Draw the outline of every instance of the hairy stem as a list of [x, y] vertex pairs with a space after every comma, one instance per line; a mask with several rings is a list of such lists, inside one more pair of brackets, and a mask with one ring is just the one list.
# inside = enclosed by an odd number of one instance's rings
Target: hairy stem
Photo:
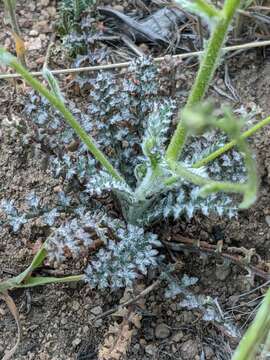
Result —
[[5, 7], [10, 19], [10, 23], [12, 28], [13, 36], [15, 41], [16, 51], [17, 56], [23, 66], [26, 66], [25, 55], [25, 49], [24, 42], [22, 39], [20, 29], [17, 21], [15, 9], [16, 7], [16, 1], [14, 0], [4, 0]]
[[[202, 187], [200, 192], [201, 196], [206, 196], [214, 192], [236, 192], [243, 193], [243, 200], [239, 208], [247, 208], [255, 202], [257, 193], [257, 183], [256, 164], [243, 134], [240, 133], [241, 126], [229, 111], [224, 112], [224, 118], [219, 121], [215, 118], [211, 118], [211, 114], [203, 108], [198, 109], [202, 118], [197, 119], [196, 110], [190, 113], [187, 108], [183, 114], [183, 121], [188, 126], [196, 128], [196, 126], [210, 126], [215, 127], [225, 132], [232, 137], [233, 144], [237, 146], [243, 157], [247, 174], [247, 181], [243, 183], [216, 181], [201, 176], [196, 173], [195, 168], [194, 170], [183, 167], [180, 163], [172, 160], [168, 162], [173, 175], [171, 179], [166, 180], [166, 185], [171, 185], [177, 181], [177, 177], [190, 181], [192, 183]], [[255, 129], [259, 128], [258, 123]]]
[[[234, 14], [240, 4], [240, 0], [226, 0], [223, 9], [219, 13], [215, 20], [214, 28], [211, 35], [203, 58], [200, 65], [196, 78], [187, 101], [186, 107], [192, 107], [202, 99], [206, 92], [216, 69], [221, 53], [221, 49], [226, 37], [228, 29]], [[186, 127], [178, 120], [178, 124], [166, 152], [166, 159], [175, 161], [178, 160], [185, 142], [187, 134]], [[180, 118], [180, 113], [177, 117]]]
[[[215, 151], [206, 157], [200, 160], [193, 164], [192, 168], [199, 168], [204, 166], [210, 162], [214, 160], [223, 154], [231, 149], [237, 144], [237, 140], [232, 140], [219, 149]], [[265, 126], [270, 124], [270, 116], [262, 120], [252, 127], [246, 131], [241, 135], [241, 139], [245, 139], [253, 135], [259, 130]]]
[[219, 15], [219, 10], [216, 9], [215, 6], [212, 5], [207, 2], [208, 1], [202, 0], [197, 0], [193, 1], [195, 2], [197, 6], [201, 11], [203, 13], [209, 17], [209, 18], [214, 17]]
[[16, 1], [12, 0], [4, 0], [5, 5], [7, 12], [8, 10], [8, 15], [9, 15], [12, 28], [13, 31], [20, 35], [20, 31], [16, 17], [15, 9], [16, 7]]
[[68, 123], [74, 130], [79, 137], [86, 145], [88, 149], [92, 154], [103, 166], [113, 177], [120, 181], [126, 182], [125, 181], [103, 153], [97, 146], [93, 138], [88, 134], [85, 131], [71, 113], [65, 106], [64, 103], [51, 92], [37, 80], [10, 54], [7, 51], [0, 47], [0, 60], [14, 69], [21, 75], [30, 86], [42, 95], [62, 114], [64, 118]]
[[243, 184], [227, 182], [221, 182], [212, 180], [206, 177], [201, 176], [192, 172], [184, 167], [178, 163], [170, 163], [171, 168], [176, 175], [167, 179], [164, 183], [169, 186], [175, 183], [179, 178], [184, 179], [190, 182], [203, 188], [205, 186], [210, 186], [213, 188], [213, 192], [226, 191], [224, 192], [242, 193], [245, 189], [245, 185]]
[[232, 360], [251, 360], [255, 359], [259, 346], [266, 340], [269, 335], [270, 323], [270, 288], [267, 292], [254, 320], [242, 338], [233, 356]]

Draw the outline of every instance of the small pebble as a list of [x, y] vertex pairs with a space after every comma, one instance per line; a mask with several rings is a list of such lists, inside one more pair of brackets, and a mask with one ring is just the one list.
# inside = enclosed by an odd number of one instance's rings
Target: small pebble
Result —
[[102, 313], [102, 309], [101, 306], [97, 306], [93, 308], [90, 310], [91, 313], [97, 316], [98, 315]]
[[116, 5], [112, 7], [114, 8], [113, 9], [120, 12], [124, 12], [124, 7], [121, 5]]
[[138, 352], [140, 351], [140, 343], [139, 345], [138, 343], [133, 346], [133, 351]]
[[171, 303], [170, 305], [170, 309], [174, 312], [178, 311], [177, 310], [177, 307], [175, 303]]
[[78, 346], [81, 342], [81, 339], [77, 338], [72, 341], [72, 346], [74, 347]]
[[49, 5], [50, 1], [51, 0], [40, 0], [40, 3], [41, 7], [45, 7]]
[[180, 331], [176, 333], [172, 338], [173, 341], [177, 343], [180, 342], [180, 341], [183, 337], [184, 335], [182, 331]]
[[75, 311], [78, 311], [80, 309], [80, 305], [78, 301], [74, 301], [72, 305], [72, 309]]
[[223, 281], [228, 277], [231, 272], [231, 268], [230, 265], [226, 264], [224, 265], [219, 265], [217, 266], [215, 271], [216, 277], [219, 280]]
[[207, 345], [204, 349], [205, 357], [207, 359], [212, 359], [214, 355], [214, 353], [212, 349], [208, 346]]
[[164, 323], [160, 323], [162, 324], [157, 325], [155, 329], [155, 335], [157, 339], [165, 339], [169, 337], [170, 335], [170, 330], [168, 326]]
[[270, 226], [270, 217], [268, 214], [265, 218], [265, 220], [268, 226]]
[[66, 318], [62, 318], [61, 321], [61, 325], [66, 325], [67, 323], [67, 319]]
[[197, 343], [191, 339], [183, 343], [181, 347], [181, 351], [182, 359], [187, 360], [194, 359], [197, 354], [198, 350], [197, 345]]
[[150, 344], [151, 345], [147, 345], [145, 348], [145, 352], [149, 355], [155, 355], [157, 351], [157, 349], [154, 345]]
[[39, 32], [36, 30], [32, 29], [29, 33], [29, 35], [35, 37], [39, 35]]

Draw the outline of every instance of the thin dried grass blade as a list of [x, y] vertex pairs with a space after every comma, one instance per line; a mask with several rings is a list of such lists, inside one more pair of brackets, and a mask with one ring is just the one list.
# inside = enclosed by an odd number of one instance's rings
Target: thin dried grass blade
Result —
[[5, 292], [0, 294], [0, 299], [1, 299], [6, 302], [7, 305], [16, 322], [18, 331], [17, 339], [16, 343], [12, 349], [6, 352], [6, 353], [2, 359], [3, 360], [10, 360], [15, 353], [17, 349], [21, 339], [21, 327], [19, 318], [19, 314], [16, 306], [13, 300], [8, 294], [9, 293]]

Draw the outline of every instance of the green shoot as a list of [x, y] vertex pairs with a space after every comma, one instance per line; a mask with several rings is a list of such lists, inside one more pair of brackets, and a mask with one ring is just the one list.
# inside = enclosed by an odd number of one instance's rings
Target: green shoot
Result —
[[25, 49], [24, 42], [21, 36], [21, 34], [17, 20], [16, 15], [15, 8], [16, 10], [16, 0], [4, 0], [4, 3], [6, 11], [8, 15], [9, 21], [11, 25], [13, 36], [15, 41], [16, 51], [17, 56], [19, 60], [23, 66], [26, 66], [25, 55], [26, 50]]
[[251, 360], [255, 359], [261, 345], [265, 343], [269, 346], [269, 341], [270, 319], [270, 288], [267, 292], [254, 320], [242, 338], [231, 360]]
[[223, 131], [230, 136], [244, 157], [245, 164], [247, 172], [247, 182], [242, 184], [228, 182], [214, 181], [198, 175], [186, 169], [178, 163], [173, 161], [169, 162], [173, 171], [174, 175], [172, 180], [168, 179], [167, 182], [172, 183], [179, 177], [187, 180], [202, 187], [200, 192], [201, 196], [205, 197], [214, 192], [226, 192], [241, 193], [245, 196], [240, 206], [241, 209], [250, 207], [256, 201], [257, 187], [256, 165], [251, 153], [244, 139], [241, 135], [241, 127], [243, 122], [236, 120], [228, 109], [224, 109], [224, 113], [223, 118], [217, 119], [213, 114], [213, 110], [211, 104], [206, 103], [201, 105], [199, 104], [191, 108], [185, 108], [182, 114], [182, 120], [184, 125], [187, 130], [187, 134], [200, 134], [207, 128], [217, 128]]
[[[199, 168], [204, 166], [210, 162], [214, 160], [226, 152], [230, 150], [236, 145], [236, 141], [232, 139], [232, 141], [224, 145], [224, 146], [210, 154], [210, 155], [199, 161], [194, 164], [193, 163], [193, 168]], [[265, 126], [270, 124], [270, 116], [260, 121], [255, 125], [241, 134], [240, 138], [242, 139], [246, 139], [253, 135], [259, 130], [263, 128]]]
[[[226, 0], [223, 8], [219, 13], [213, 26], [213, 30], [198, 71], [196, 79], [187, 101], [186, 108], [193, 107], [194, 105], [202, 100], [207, 90], [215, 72], [221, 53], [221, 49], [225, 41], [230, 24], [235, 13], [240, 4], [240, 0]], [[177, 127], [174, 133], [167, 150], [166, 156], [169, 161], [176, 161], [178, 160], [186, 140], [187, 130], [183, 123], [179, 120]], [[178, 117], [180, 120], [180, 113]]]

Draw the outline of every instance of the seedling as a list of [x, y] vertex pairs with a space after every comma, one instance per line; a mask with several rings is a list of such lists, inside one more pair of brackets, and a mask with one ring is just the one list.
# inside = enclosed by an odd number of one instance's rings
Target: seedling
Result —
[[[234, 14], [239, 6], [240, 0], [226, 0], [221, 11], [203, 0], [198, 0], [193, 2], [184, 1], [184, 5], [190, 10], [207, 18], [211, 32], [196, 78], [185, 107], [178, 112], [178, 124], [171, 139], [167, 138], [172, 129], [169, 113], [173, 104], [169, 102], [158, 105], [146, 122], [141, 145], [141, 159], [134, 168], [134, 178], [130, 180], [130, 172], [121, 174], [122, 164], [106, 156], [89, 133], [83, 127], [68, 108], [56, 82], [51, 73], [44, 74], [52, 89], [48, 89], [37, 80], [10, 54], [1, 47], [0, 52], [0, 61], [20, 74], [30, 86], [46, 99], [64, 118], [95, 159], [93, 174], [85, 185], [85, 191], [92, 195], [106, 190], [114, 194], [121, 206], [124, 221], [120, 219], [113, 219], [99, 211], [91, 212], [86, 208], [77, 211], [78, 217], [62, 225], [51, 234], [37, 254], [29, 268], [16, 277], [0, 283], [0, 292], [20, 288], [42, 285], [47, 283], [85, 280], [93, 287], [114, 289], [131, 285], [133, 280], [145, 273], [149, 267], [156, 267], [163, 260], [158, 255], [157, 248], [161, 245], [156, 236], [144, 230], [144, 226], [171, 214], [176, 217], [184, 213], [190, 217], [199, 209], [207, 216], [213, 209], [221, 215], [233, 206], [228, 194], [232, 193], [244, 196], [239, 209], [246, 209], [255, 203], [258, 185], [254, 159], [245, 139], [270, 122], [270, 116], [242, 133], [243, 119], [237, 119], [230, 109], [224, 108], [217, 114], [211, 104], [203, 102], [203, 98], [213, 77], [221, 56], [221, 50]], [[52, 260], [63, 261], [67, 248], [71, 254], [78, 254], [84, 248], [92, 244], [97, 237], [102, 241], [104, 248], [98, 251], [86, 270], [86, 275], [71, 276], [64, 278], [36, 277], [32, 275], [33, 271], [42, 264], [46, 257]], [[223, 133], [222, 141], [228, 137], [230, 141], [218, 147], [215, 151], [211, 152], [211, 148], [204, 148], [205, 157], [199, 158], [197, 146], [195, 160], [187, 149], [206, 131], [216, 131], [215, 136]], [[210, 177], [213, 161], [233, 148], [237, 147], [232, 158], [227, 158], [229, 165], [242, 164], [231, 179], [225, 180]], [[71, 160], [65, 157], [66, 164], [71, 168]], [[97, 170], [96, 163], [100, 166], [102, 170]], [[118, 160], [123, 158], [121, 153]]]
[[[113, 191], [120, 202], [125, 220], [128, 224], [142, 228], [147, 223], [161, 217], [162, 212], [156, 211], [160, 205], [160, 201], [164, 203], [164, 194], [169, 194], [171, 190], [177, 191], [183, 184], [192, 183], [193, 189], [190, 195], [194, 201], [202, 197], [209, 197], [216, 193], [239, 193], [244, 196], [239, 208], [246, 208], [253, 204], [256, 198], [257, 182], [254, 160], [245, 141], [246, 137], [270, 122], [270, 118], [265, 119], [247, 132], [241, 133], [242, 121], [237, 121], [229, 110], [225, 109], [219, 118], [215, 116], [213, 108], [209, 105], [201, 102], [215, 71], [231, 20], [239, 4], [237, 0], [226, 0], [222, 10], [218, 10], [207, 3], [200, 1], [193, 3], [191, 9], [197, 11], [203, 11], [203, 15], [207, 17], [212, 30], [197, 76], [186, 105], [179, 113], [179, 120], [178, 125], [167, 147], [167, 136], [170, 126], [166, 113], [166, 108], [161, 111], [156, 111], [149, 120], [142, 143], [142, 148], [144, 159], [142, 163], [135, 168], [137, 183], [135, 188], [127, 183], [123, 176], [119, 171], [97, 146], [95, 140], [82, 127], [65, 105], [64, 100], [51, 74], [45, 75], [52, 87], [50, 91], [37, 80], [11, 55], [3, 49], [0, 50], [0, 58], [2, 62], [16, 70], [36, 91], [47, 99], [63, 116], [67, 122], [86, 146], [89, 151], [104, 169], [87, 183], [87, 191], [91, 193], [104, 189]], [[187, 166], [181, 159], [184, 147], [189, 136], [197, 135], [206, 128], [213, 128], [221, 130], [231, 138], [231, 142], [223, 146], [215, 152], [200, 160]], [[242, 155], [246, 168], [246, 181], [237, 182], [211, 180], [204, 168], [208, 163], [227, 151], [235, 145], [238, 147]], [[33, 279], [23, 277], [21, 286], [27, 286]], [[50, 239], [48, 239], [42, 250], [42, 255], [46, 253], [46, 246], [50, 247]], [[184, 201], [182, 191], [180, 191], [179, 201]], [[13, 288], [6, 284], [1, 289]], [[190, 203], [187, 209], [187, 213], [193, 205]], [[83, 236], [79, 238], [81, 242], [86, 241]], [[121, 225], [115, 227], [116, 234]], [[122, 239], [117, 234], [115, 239]], [[77, 224], [78, 230], [81, 224]], [[20, 282], [16, 282], [18, 287]], [[67, 245], [64, 241], [63, 245]]]

